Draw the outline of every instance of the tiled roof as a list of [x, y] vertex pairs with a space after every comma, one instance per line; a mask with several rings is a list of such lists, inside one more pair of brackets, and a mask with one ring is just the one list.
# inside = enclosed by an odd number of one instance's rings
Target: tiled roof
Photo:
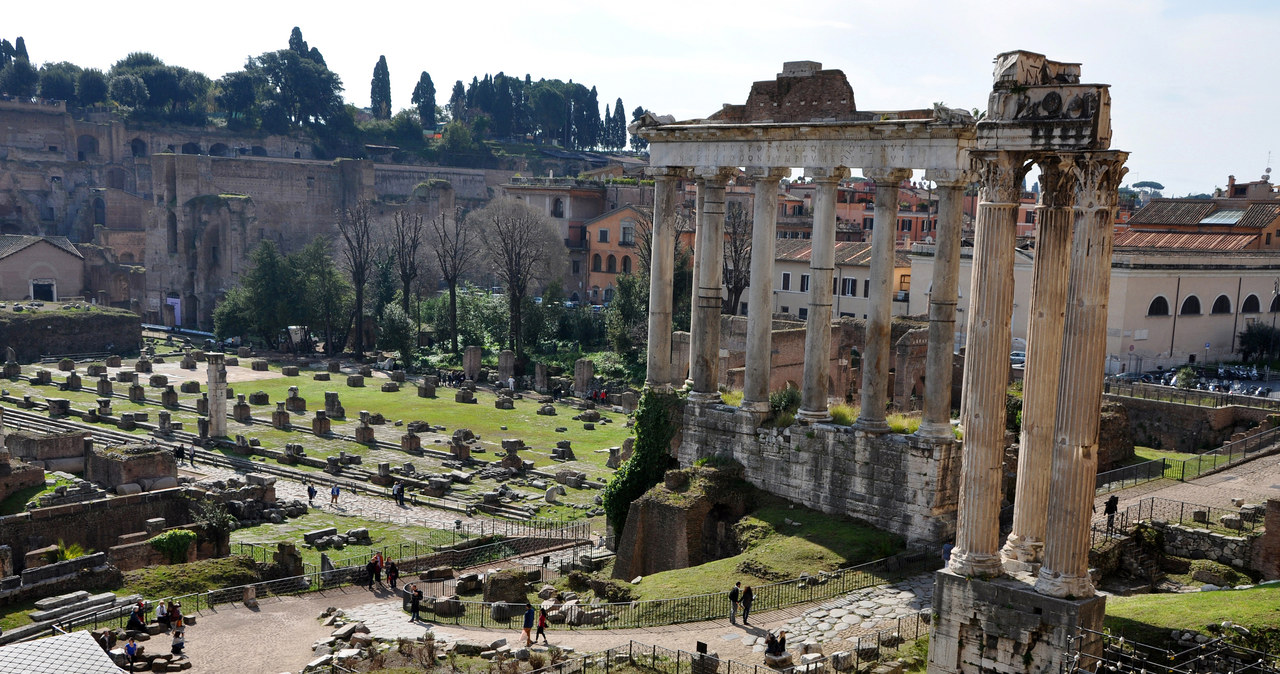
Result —
[[1198, 224], [1204, 217], [1215, 209], [1216, 204], [1208, 200], [1173, 200], [1155, 199], [1134, 214], [1129, 220], [1129, 224], [1184, 225], [1191, 225]]
[[1220, 251], [1245, 250], [1256, 241], [1258, 234], [1236, 233], [1210, 234], [1171, 232], [1151, 232], [1131, 230], [1117, 235], [1114, 240], [1114, 248], [1164, 249], [1169, 250]]
[[[835, 265], [839, 267], [850, 266], [870, 266], [871, 256], [871, 244], [864, 242], [835, 242]], [[781, 239], [776, 242], [776, 261], [810, 262], [812, 249], [812, 239]], [[907, 251], [895, 251], [895, 267], [911, 267]]]
[[0, 235], [0, 258], [7, 257], [41, 241], [45, 241], [79, 258], [84, 257], [65, 236], [47, 236], [43, 237], [31, 235]]
[[1271, 224], [1280, 216], [1280, 203], [1257, 203], [1249, 205], [1242, 218], [1238, 221], [1237, 226], [1259, 229]]
[[0, 647], [0, 674], [120, 674], [124, 671], [115, 665], [109, 656], [86, 630]]

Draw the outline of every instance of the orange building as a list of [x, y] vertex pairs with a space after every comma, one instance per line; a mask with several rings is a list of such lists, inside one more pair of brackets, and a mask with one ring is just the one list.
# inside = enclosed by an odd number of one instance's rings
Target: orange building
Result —
[[637, 273], [640, 262], [637, 253], [637, 230], [649, 227], [652, 220], [651, 211], [628, 204], [583, 223], [587, 249], [587, 263], [584, 303], [595, 305], [606, 305], [613, 300], [616, 279], [619, 274]]

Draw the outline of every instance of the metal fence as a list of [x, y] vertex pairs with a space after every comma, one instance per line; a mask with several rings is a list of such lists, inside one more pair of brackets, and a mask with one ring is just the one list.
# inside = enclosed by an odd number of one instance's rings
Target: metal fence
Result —
[[1096, 487], [1098, 493], [1106, 493], [1157, 479], [1167, 478], [1182, 481], [1194, 479], [1209, 471], [1241, 462], [1260, 453], [1274, 449], [1280, 442], [1280, 427], [1274, 427], [1232, 442], [1228, 442], [1217, 449], [1185, 459], [1159, 459], [1097, 474]]
[[1060, 671], [1064, 674], [1088, 673], [1093, 674], [1199, 674], [1203, 672], [1231, 672], [1237, 674], [1280, 674], [1280, 657], [1234, 644], [1220, 638], [1179, 650], [1171, 650], [1148, 645], [1117, 635], [1081, 629], [1072, 639]]
[[1263, 527], [1265, 520], [1261, 514], [1253, 518], [1239, 517], [1240, 527], [1236, 529], [1226, 527], [1220, 522], [1223, 515], [1240, 515], [1240, 509], [1209, 506], [1155, 497], [1148, 497], [1120, 510], [1113, 516], [1095, 515], [1091, 523], [1091, 547], [1097, 547], [1109, 540], [1125, 536], [1132, 525], [1145, 521], [1155, 521], [1209, 529], [1232, 535], [1244, 535]]
[[1208, 407], [1240, 406], [1274, 410], [1280, 410], [1280, 399], [1276, 399], [1231, 393], [1225, 393], [1195, 390], [1188, 390], [1151, 384], [1108, 381], [1104, 383], [1104, 393], [1114, 395]]

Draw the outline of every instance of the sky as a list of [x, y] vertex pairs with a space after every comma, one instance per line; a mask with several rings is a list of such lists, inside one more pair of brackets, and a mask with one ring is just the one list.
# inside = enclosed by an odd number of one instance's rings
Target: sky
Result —
[[341, 77], [348, 102], [368, 107], [372, 70], [380, 55], [386, 55], [391, 76], [393, 108], [405, 108], [421, 71], [431, 73], [440, 106], [446, 103], [453, 82], [491, 73], [569, 80], [597, 87], [602, 108], [621, 97], [628, 115], [637, 106], [681, 119], [706, 117], [725, 103], [743, 103], [753, 81], [773, 79], [784, 61], [811, 60], [847, 73], [859, 110], [919, 109], [941, 101], [952, 107], [985, 108], [995, 54], [1019, 48], [1042, 53], [1052, 60], [1082, 63], [1082, 82], [1111, 84], [1113, 148], [1130, 151], [1128, 182], [1158, 181], [1167, 197], [1208, 192], [1234, 174], [1239, 181], [1257, 180], [1280, 156], [1276, 119], [1280, 104], [1273, 46], [1280, 31], [1280, 2], [1246, 0], [1228, 3], [1162, 0], [968, 1], [875, 0], [710, 3], [704, 0], [624, 2], [553, 0], [510, 2], [264, 2], [175, 3], [140, 0], [113, 6], [72, 0], [58, 4], [56, 21], [42, 2], [10, 2], [0, 19], [0, 38], [24, 37], [32, 62], [63, 61], [105, 69], [131, 51], [149, 51], [169, 63], [201, 71], [214, 79], [242, 67], [247, 57], [287, 47], [289, 32], [295, 25]]

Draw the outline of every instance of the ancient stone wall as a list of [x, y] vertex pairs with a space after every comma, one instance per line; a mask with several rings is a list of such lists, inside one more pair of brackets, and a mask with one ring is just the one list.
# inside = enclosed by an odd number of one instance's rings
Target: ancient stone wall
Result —
[[903, 536], [911, 545], [931, 545], [953, 535], [958, 491], [959, 443], [930, 444], [902, 434], [869, 435], [846, 427], [818, 424], [806, 428], [797, 426], [781, 429], [757, 429], [750, 415], [728, 406], [687, 405], [685, 409], [682, 441], [678, 457], [682, 466], [692, 465], [697, 459], [715, 455], [731, 457], [745, 466], [745, 479], [760, 489], [820, 511], [863, 519], [878, 527]]
[[7, 311], [0, 312], [0, 344], [14, 348], [19, 361], [28, 363], [38, 361], [42, 354], [76, 354], [109, 352], [124, 355], [137, 354], [141, 340], [141, 322], [137, 315], [121, 310], [95, 307], [93, 311], [55, 310], [15, 313]]
[[1189, 527], [1175, 523], [1153, 521], [1151, 525], [1163, 534], [1163, 548], [1165, 553], [1175, 556], [1196, 559], [1207, 559], [1243, 570], [1251, 570], [1253, 561], [1254, 536], [1231, 536], [1211, 531], [1207, 529]]
[[1103, 399], [1122, 403], [1127, 410], [1135, 444], [1154, 448], [1184, 452], [1199, 452], [1217, 448], [1231, 439], [1232, 435], [1249, 429], [1264, 421], [1270, 412], [1262, 409], [1232, 406], [1214, 408], [1154, 400], [1108, 395]]
[[89, 549], [103, 551], [117, 544], [119, 536], [145, 530], [145, 520], [161, 517], [171, 526], [188, 524], [192, 521], [182, 489], [170, 489], [69, 505], [48, 507], [0, 518], [0, 544], [12, 547], [15, 565], [20, 564], [28, 551], [62, 542], [77, 543]]
[[45, 475], [43, 469], [18, 461], [11, 460], [9, 455], [0, 447], [0, 502], [12, 494], [26, 488], [45, 484]]
[[[170, 450], [157, 446], [137, 444], [114, 447], [92, 448], [85, 453], [85, 479], [106, 489], [110, 489], [129, 484], [138, 484], [143, 491], [149, 491], [152, 483], [160, 478], [176, 478], [176, 460]], [[171, 479], [169, 484], [177, 484]]]
[[1273, 580], [1280, 579], [1280, 499], [1270, 499], [1267, 503], [1265, 519], [1265, 528], [1261, 536], [1255, 539], [1251, 552], [1251, 567], [1260, 573], [1264, 580]]

